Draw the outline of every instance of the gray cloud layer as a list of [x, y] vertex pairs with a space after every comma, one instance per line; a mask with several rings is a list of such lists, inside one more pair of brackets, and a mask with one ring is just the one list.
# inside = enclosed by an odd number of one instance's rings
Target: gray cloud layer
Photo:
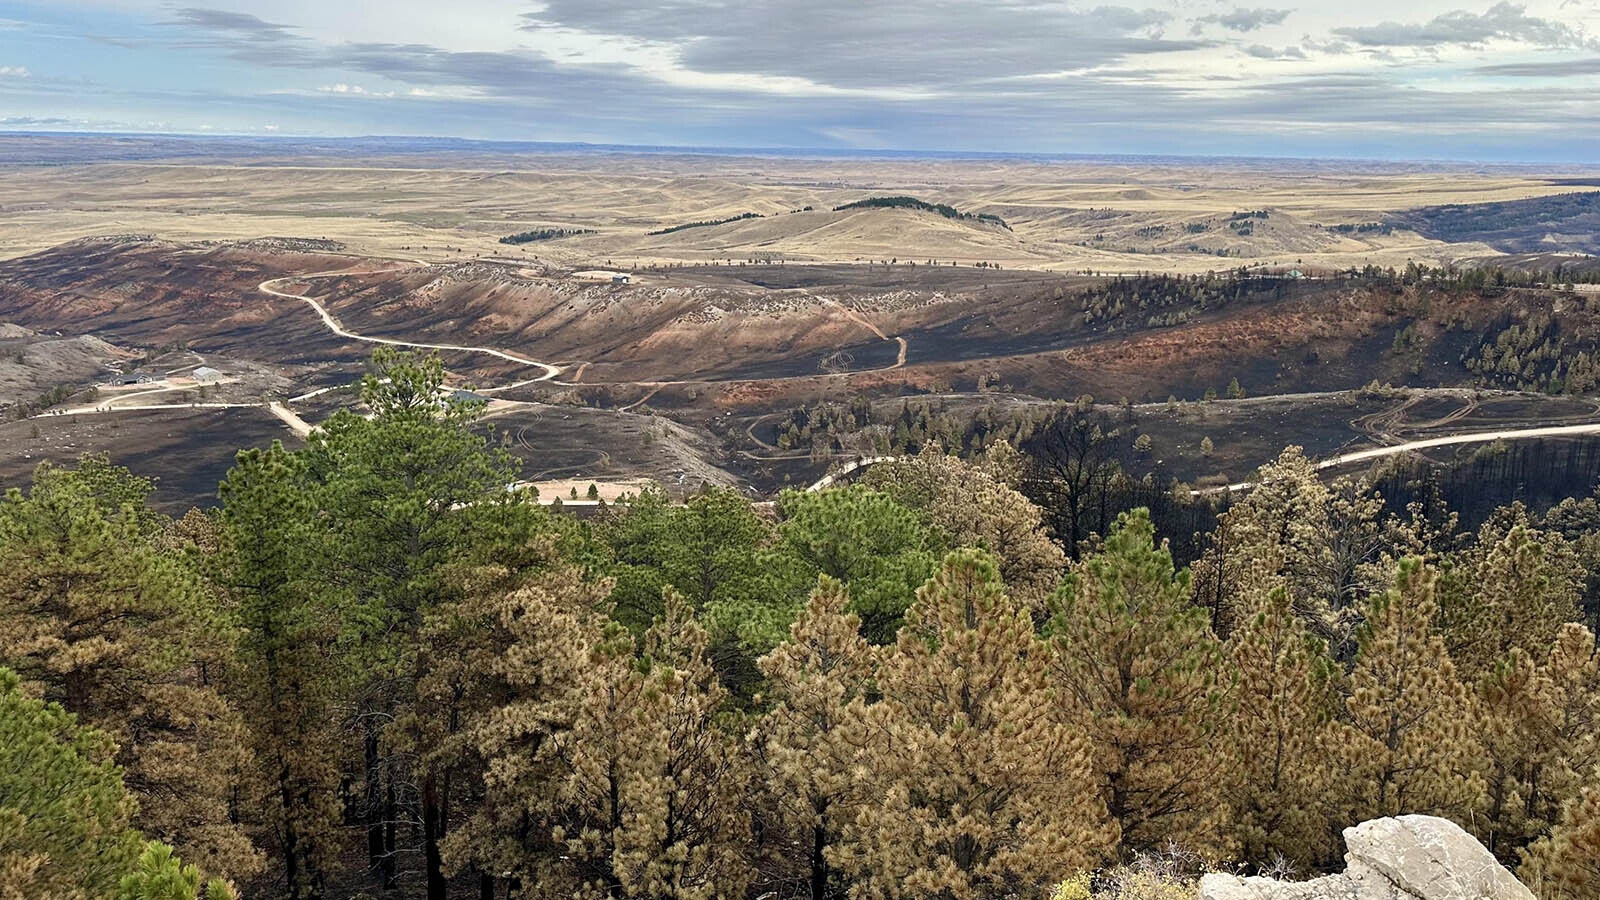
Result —
[[[1054, 0], [659, 0], [547, 0], [487, 50], [440, 46], [424, 33], [411, 42], [334, 41], [286, 15], [186, 7], [104, 39], [130, 51], [233, 61], [229, 88], [100, 89], [117, 97], [84, 112], [100, 119], [123, 103], [166, 121], [215, 110], [246, 121], [287, 122], [340, 132], [421, 133], [620, 142], [815, 146], [839, 143], [914, 148], [1141, 150], [1152, 152], [1287, 152], [1330, 155], [1403, 151], [1412, 156], [1458, 156], [1469, 141], [1527, 142], [1558, 134], [1575, 146], [1600, 132], [1600, 110], [1586, 84], [1554, 81], [1600, 75], [1582, 27], [1506, 3], [1394, 22], [1329, 26], [1306, 9], [1242, 6], [1223, 0], [1180, 17], [1184, 4], [1157, 0], [1095, 5]], [[0, 96], [37, 96], [37, 105], [11, 111], [41, 117], [80, 109], [46, 100], [67, 87], [47, 75], [0, 85]], [[1488, 56], [1472, 49], [1490, 41], [1515, 42], [1517, 53]], [[1410, 49], [1434, 54], [1415, 65], [1391, 65]], [[1453, 81], [1449, 90], [1433, 88], [1441, 70]], [[607, 48], [596, 57], [572, 48]], [[1476, 123], [1497, 122], [1491, 136]], [[78, 83], [66, 95], [88, 96]]]
[[190, 26], [208, 31], [225, 33], [251, 40], [266, 42], [279, 41], [292, 36], [293, 29], [286, 26], [267, 22], [254, 15], [229, 11], [193, 7], [180, 9], [175, 12], [173, 24]]
[[1264, 27], [1283, 23], [1293, 11], [1285, 9], [1253, 8], [1236, 8], [1230, 12], [1204, 16], [1194, 19], [1197, 31], [1202, 24], [1217, 24], [1228, 30], [1243, 33], [1259, 30]]
[[921, 0], [781, 0], [769, 3], [728, 3], [721, 0], [684, 0], [656, 5], [629, 0], [549, 0], [541, 11], [525, 16], [527, 30], [574, 29], [643, 41], [674, 43], [680, 48], [682, 64], [696, 70], [717, 73], [755, 73], [803, 78], [843, 88], [938, 88], [975, 81], [1095, 67], [1130, 57], [1204, 46], [1201, 41], [1164, 39], [1160, 31], [1173, 17], [1164, 10], [1109, 5], [1080, 9], [1057, 2], [1003, 0], [974, 4], [932, 3]]
[[1482, 14], [1459, 10], [1440, 15], [1423, 24], [1403, 24], [1390, 21], [1378, 25], [1334, 28], [1334, 33], [1363, 46], [1374, 47], [1434, 47], [1442, 45], [1476, 45], [1494, 39], [1519, 41], [1543, 47], [1578, 47], [1584, 44], [1582, 36], [1569, 25], [1526, 14], [1526, 7], [1501, 1]]

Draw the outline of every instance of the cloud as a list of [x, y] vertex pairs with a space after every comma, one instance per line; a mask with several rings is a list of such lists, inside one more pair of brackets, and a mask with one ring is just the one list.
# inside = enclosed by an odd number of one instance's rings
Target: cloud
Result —
[[18, 129], [73, 128], [88, 124], [87, 120], [64, 117], [12, 116], [0, 117], [0, 127]]
[[31, 73], [25, 66], [15, 66], [7, 65], [5, 66], [0, 66], [0, 78], [12, 78], [25, 79], [31, 77]]
[[1286, 9], [1254, 8], [1235, 8], [1231, 12], [1200, 17], [1194, 20], [1196, 34], [1203, 24], [1217, 24], [1226, 29], [1242, 33], [1258, 30], [1264, 27], [1283, 23], [1293, 11]]
[[1242, 48], [1246, 54], [1254, 58], [1268, 60], [1303, 60], [1307, 58], [1305, 53], [1300, 47], [1291, 46], [1280, 49], [1276, 49], [1269, 46], [1256, 44]]
[[306, 55], [315, 53], [318, 45], [302, 35], [294, 26], [266, 21], [252, 14], [205, 8], [190, 7], [175, 10], [171, 18], [160, 23], [169, 33], [101, 36], [98, 40], [129, 49], [152, 46], [172, 51], [207, 50], [222, 51], [235, 60], [262, 65], [282, 65], [286, 62], [304, 67], [316, 66], [316, 61]]
[[1567, 24], [1529, 15], [1524, 6], [1501, 1], [1481, 15], [1462, 10], [1447, 12], [1421, 24], [1405, 24], [1389, 21], [1377, 25], [1333, 28], [1333, 33], [1364, 47], [1406, 47], [1427, 48], [1448, 45], [1479, 45], [1491, 40], [1510, 40], [1550, 48], [1572, 48], [1585, 46], [1582, 34]]
[[177, 10], [170, 24], [193, 27], [209, 31], [223, 33], [239, 38], [262, 43], [279, 42], [295, 39], [294, 29], [288, 26], [267, 22], [254, 15], [222, 10], [190, 7]]
[[540, 10], [524, 15], [524, 31], [554, 43], [575, 34], [594, 39], [640, 45], [657, 50], [680, 68], [701, 73], [795, 78], [840, 89], [916, 89], [940, 91], [985, 80], [1020, 77], [1111, 64], [1131, 57], [1198, 48], [1206, 42], [1165, 39], [1160, 31], [1173, 17], [1166, 10], [1116, 5], [1081, 8], [1047, 0], [994, 0], [982, 3], [932, 3], [921, 0], [777, 0], [761, 3], [730, 3], [725, 0], [684, 0], [644, 4], [636, 0], [547, 0]]
[[398, 95], [396, 91], [370, 91], [358, 84], [349, 84], [341, 82], [335, 84], [322, 86], [317, 89], [319, 93], [381, 98], [392, 98]]
[[1551, 78], [1600, 74], [1600, 57], [1587, 58], [1552, 62], [1518, 63], [1499, 64], [1479, 67], [1473, 70], [1475, 74], [1506, 77], [1547, 77]]
[[[92, 25], [129, 48], [89, 68], [98, 84], [56, 82], [58, 72], [0, 82], [9, 115], [137, 115], [257, 133], [270, 122], [286, 132], [456, 134], [472, 137], [688, 145], [1148, 152], [1345, 154], [1355, 145], [1403, 155], [1459, 155], [1488, 139], [1544, 154], [1600, 131], [1600, 109], [1587, 90], [1559, 83], [1555, 76], [1594, 74], [1600, 63], [1567, 58], [1590, 53], [1513, 53], [1473, 71], [1406, 52], [1406, 48], [1505, 40], [1569, 49], [1584, 38], [1579, 16], [1546, 12], [1543, 20], [1512, 4], [1444, 14], [1409, 26], [1358, 15], [1360, 4], [1331, 18], [1354, 27], [1330, 31], [1316, 12], [1239, 5], [1274, 0], [1214, 0], [1198, 20], [1175, 0], [767, 0], [506, 0], [459, 4], [460, 29], [408, 25], [425, 0], [395, 0], [393, 20], [355, 25], [339, 6], [226, 1], [261, 15], [192, 6], [163, 12], [165, 0], [141, 0], [157, 12]], [[216, 77], [196, 87], [184, 73], [199, 61]], [[1303, 19], [1306, 35], [1292, 40], [1278, 26]], [[1202, 24], [1211, 36], [1185, 33]]]

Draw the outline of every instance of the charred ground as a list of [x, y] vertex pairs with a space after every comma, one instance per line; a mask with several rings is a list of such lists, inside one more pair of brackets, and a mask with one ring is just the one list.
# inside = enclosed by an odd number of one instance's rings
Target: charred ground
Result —
[[[1531, 275], [1484, 281], [1449, 271], [1103, 276], [902, 262], [855, 265], [758, 264], [640, 268], [622, 285], [565, 267], [489, 259], [440, 264], [356, 257], [334, 243], [279, 239], [192, 245], [133, 236], [80, 241], [0, 264], [0, 320], [17, 325], [14, 342], [67, 341], [77, 368], [39, 369], [37, 377], [83, 391], [108, 372], [155, 373], [161, 352], [181, 353], [190, 367], [209, 362], [238, 378], [219, 395], [238, 409], [111, 411], [91, 426], [13, 424], [0, 433], [0, 449], [20, 472], [28, 461], [98, 449], [133, 455], [168, 479], [170, 503], [204, 500], [237, 445], [296, 437], [266, 405], [286, 401], [308, 426], [357, 401], [354, 386], [372, 345], [333, 333], [303, 296], [313, 299], [350, 333], [393, 340], [495, 348], [560, 367], [558, 376], [492, 393], [491, 421], [533, 473], [559, 477], [651, 477], [682, 486], [743, 482], [761, 492], [816, 477], [835, 459], [874, 445], [853, 431], [893, 424], [873, 417], [780, 448], [776, 423], [860, 396], [876, 409], [949, 401], [967, 417], [1013, 417], [1085, 394], [1133, 409], [1159, 448], [1159, 476], [1197, 483], [1239, 478], [1288, 442], [1323, 452], [1398, 439], [1399, 433], [1363, 424], [1397, 406], [1468, 404], [1477, 418], [1517, 404], [1462, 400], [1457, 392], [1395, 398], [1371, 391], [1373, 385], [1583, 394], [1593, 390], [1600, 296], [1538, 287]], [[492, 388], [526, 382], [540, 372], [481, 352], [442, 353], [456, 384]], [[1544, 423], [1573, 415], [1530, 393], [1507, 421]], [[29, 382], [16, 390], [37, 397], [55, 386]], [[179, 392], [160, 399], [173, 405], [207, 400]], [[1432, 418], [1457, 428], [1465, 417], [1446, 412]]]

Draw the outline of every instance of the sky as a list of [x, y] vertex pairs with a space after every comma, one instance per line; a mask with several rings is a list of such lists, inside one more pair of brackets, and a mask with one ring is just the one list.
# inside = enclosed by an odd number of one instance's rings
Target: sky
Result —
[[645, 145], [1042, 153], [1280, 156], [1600, 163], [1600, 0], [1542, 0], [1464, 4], [1459, 0], [1260, 0], [1081, 0], [240, 0], [0, 0], [0, 130], [336, 136], [398, 135]]

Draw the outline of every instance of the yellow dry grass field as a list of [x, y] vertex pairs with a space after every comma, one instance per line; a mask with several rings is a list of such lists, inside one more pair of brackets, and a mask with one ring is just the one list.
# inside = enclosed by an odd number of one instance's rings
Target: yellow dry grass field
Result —
[[[137, 233], [184, 241], [285, 237], [336, 239], [360, 254], [436, 262], [494, 256], [570, 268], [620, 269], [729, 259], [845, 263], [893, 259], [1058, 270], [1199, 272], [1249, 264], [1336, 267], [1447, 261], [1495, 254], [1483, 244], [1444, 244], [1403, 230], [1387, 235], [1334, 233], [1327, 226], [1373, 222], [1394, 211], [1450, 203], [1510, 200], [1569, 191], [1548, 173], [1503, 169], [1368, 167], [1304, 163], [1127, 163], [1063, 161], [855, 160], [575, 153], [514, 157], [378, 160], [359, 168], [292, 161], [244, 165], [120, 163], [46, 167], [0, 167], [0, 258], [14, 257], [87, 236]], [[866, 197], [904, 195], [1003, 218], [1008, 226], [894, 209], [833, 210]], [[506, 235], [542, 228], [594, 232], [512, 246], [497, 243]], [[1248, 235], [1228, 226], [1230, 215], [1251, 210], [1271, 211]], [[653, 235], [648, 233], [689, 223], [732, 218], [746, 213], [762, 217]]]
[[[536, 489], [540, 503], [549, 504], [559, 499], [565, 502], [597, 499], [612, 503], [625, 496], [636, 496], [656, 483], [648, 478], [604, 479], [592, 479], [574, 478], [528, 482], [522, 487]], [[588, 493], [589, 486], [595, 486], [596, 496], [591, 498]]]

